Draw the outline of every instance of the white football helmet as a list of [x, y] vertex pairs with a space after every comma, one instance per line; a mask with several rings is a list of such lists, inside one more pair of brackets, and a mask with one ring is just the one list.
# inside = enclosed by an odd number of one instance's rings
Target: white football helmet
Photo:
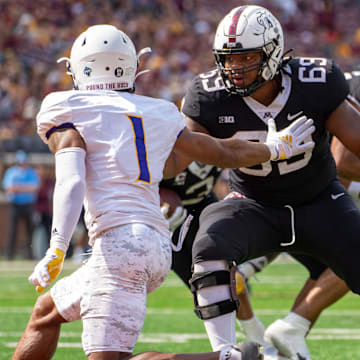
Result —
[[[216, 33], [214, 41], [213, 50], [218, 68], [224, 81], [226, 88], [229, 92], [238, 94], [242, 96], [249, 96], [265, 82], [274, 78], [280, 68], [282, 63], [284, 44], [283, 33], [282, 28], [278, 20], [266, 9], [262, 7], [253, 5], [248, 5], [235, 8], [226, 15], [219, 24]], [[262, 52], [262, 62], [248, 68], [238, 69], [245, 72], [259, 69], [258, 80], [246, 87], [242, 87], [236, 86], [228, 75], [230, 70], [225, 68], [225, 55], [232, 54], [248, 53], [249, 52]]]
[[135, 85], [136, 74], [138, 63], [138, 58], [144, 53], [152, 50], [149, 48], [145, 48], [137, 54], [132, 40], [122, 31], [111, 25], [97, 25], [89, 27], [85, 32], [80, 34], [74, 42], [71, 51], [70, 58], [61, 58], [57, 62], [67, 61], [68, 74], [72, 76], [75, 89], [84, 90], [123, 90], [128, 89], [133, 90]]

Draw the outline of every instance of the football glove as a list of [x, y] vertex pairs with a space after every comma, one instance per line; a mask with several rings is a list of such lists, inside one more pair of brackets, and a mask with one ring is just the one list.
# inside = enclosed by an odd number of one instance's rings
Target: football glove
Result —
[[178, 227], [183, 224], [187, 216], [187, 211], [184, 207], [180, 206], [177, 206], [175, 210], [171, 216], [167, 218], [169, 210], [169, 205], [165, 203], [161, 207], [161, 211], [166, 219], [167, 220], [170, 232], [173, 232]]
[[302, 116], [293, 122], [287, 127], [280, 131], [276, 131], [276, 127], [274, 119], [270, 118], [268, 122], [268, 135], [265, 143], [269, 148], [271, 155], [270, 160], [281, 160], [290, 158], [295, 155], [306, 151], [313, 148], [315, 144], [313, 141], [307, 139], [314, 131], [313, 120], [309, 119], [305, 116]]
[[65, 255], [64, 251], [57, 248], [49, 248], [46, 253], [44, 258], [37, 264], [29, 278], [30, 283], [36, 286], [36, 291], [40, 292], [50, 285], [52, 281], [54, 281], [60, 273], [62, 269]]

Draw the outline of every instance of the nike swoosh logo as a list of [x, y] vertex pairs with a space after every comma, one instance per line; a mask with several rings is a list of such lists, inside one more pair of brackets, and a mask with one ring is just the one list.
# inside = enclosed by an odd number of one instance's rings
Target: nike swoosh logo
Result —
[[290, 114], [287, 115], [287, 120], [290, 121], [294, 120], [295, 119], [300, 116], [303, 112], [304, 111], [301, 111], [297, 113], [292, 115]]
[[338, 199], [339, 198], [344, 195], [346, 194], [343, 192], [341, 193], [335, 194], [331, 194], [331, 198], [334, 200]]

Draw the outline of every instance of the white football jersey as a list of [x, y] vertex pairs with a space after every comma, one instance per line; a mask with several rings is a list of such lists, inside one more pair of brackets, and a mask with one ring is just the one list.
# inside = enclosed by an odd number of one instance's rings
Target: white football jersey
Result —
[[37, 132], [46, 144], [52, 131], [58, 128], [73, 127], [80, 133], [86, 145], [86, 191], [84, 203], [85, 213], [85, 222], [89, 232], [90, 245], [98, 233], [110, 228], [129, 223], [144, 223], [156, 229], [161, 233], [168, 235], [168, 226], [160, 210], [158, 185], [162, 178], [165, 163], [179, 134], [185, 127], [184, 117], [173, 104], [167, 101], [138, 95], [126, 92], [106, 91], [82, 91], [74, 90], [51, 93], [44, 100], [37, 116]]

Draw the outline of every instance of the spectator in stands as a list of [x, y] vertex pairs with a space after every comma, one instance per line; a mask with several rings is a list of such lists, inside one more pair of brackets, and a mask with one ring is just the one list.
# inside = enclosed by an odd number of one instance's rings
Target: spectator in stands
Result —
[[16, 164], [5, 171], [3, 182], [3, 187], [7, 195], [9, 203], [9, 228], [7, 250], [7, 256], [10, 261], [15, 257], [16, 244], [18, 231], [19, 220], [23, 219], [26, 224], [26, 240], [27, 250], [26, 257], [31, 260], [32, 256], [32, 248], [31, 248], [33, 228], [33, 211], [40, 183], [39, 178], [35, 170], [28, 164], [28, 156], [24, 151], [20, 150], [16, 153]]

